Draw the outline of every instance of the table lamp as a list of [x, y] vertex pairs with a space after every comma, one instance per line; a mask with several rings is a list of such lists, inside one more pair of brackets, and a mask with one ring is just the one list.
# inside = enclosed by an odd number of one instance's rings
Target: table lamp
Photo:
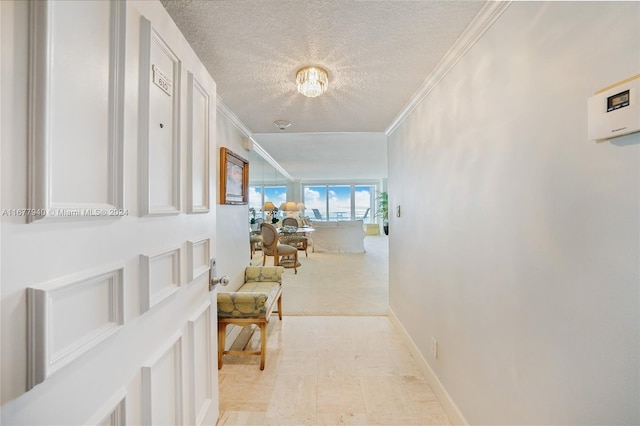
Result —
[[285, 203], [282, 209], [283, 210], [288, 212], [288, 217], [292, 217], [294, 216], [294, 212], [298, 212], [299, 211], [298, 207], [296, 203], [292, 201], [290, 201]]
[[271, 223], [273, 212], [277, 211], [275, 206], [272, 202], [268, 201], [266, 202], [265, 202], [261, 210], [267, 212], [267, 221]]

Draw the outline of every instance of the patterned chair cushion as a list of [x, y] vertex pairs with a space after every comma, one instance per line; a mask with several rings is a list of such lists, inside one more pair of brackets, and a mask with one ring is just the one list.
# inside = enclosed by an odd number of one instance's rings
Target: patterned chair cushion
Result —
[[250, 266], [245, 268], [245, 283], [256, 282], [275, 282], [282, 283], [282, 274], [284, 273], [284, 269], [279, 267], [263, 266]]
[[253, 317], [264, 316], [269, 308], [274, 303], [281, 286], [284, 269], [281, 267], [268, 267], [250, 266], [245, 269], [245, 283], [239, 289], [234, 292], [226, 292], [218, 293], [217, 297], [218, 307], [218, 317], [225, 318], [249, 318]]

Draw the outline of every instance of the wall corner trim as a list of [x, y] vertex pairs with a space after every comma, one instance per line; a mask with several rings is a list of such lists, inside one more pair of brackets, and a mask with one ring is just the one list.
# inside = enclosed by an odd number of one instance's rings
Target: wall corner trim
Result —
[[410, 351], [417, 361], [418, 367], [425, 377], [425, 378], [432, 389], [453, 425], [461, 425], [465, 426], [469, 425], [466, 419], [444, 387], [437, 376], [428, 363], [400, 321], [391, 307], [388, 308], [388, 317], [394, 326], [398, 329], [401, 337], [405, 342]]
[[242, 136], [250, 139], [253, 145], [253, 150], [262, 157], [287, 179], [288, 181], [292, 181], [293, 179], [286, 170], [269, 155], [258, 143], [253, 137], [253, 134], [250, 129], [246, 127], [242, 121], [233, 113], [223, 101], [221, 97], [217, 95], [216, 103], [217, 111], [221, 113], [242, 135]]
[[251, 138], [253, 133], [237, 116], [224, 102], [220, 96], [216, 94], [216, 107], [218, 112], [219, 112], [232, 123], [241, 134], [245, 137]]
[[503, 13], [511, 3], [511, 1], [488, 1], [460, 36], [438, 64], [434, 70], [426, 79], [384, 132], [386, 136], [390, 136], [404, 121], [413, 111], [429, 94], [464, 55], [472, 47]]

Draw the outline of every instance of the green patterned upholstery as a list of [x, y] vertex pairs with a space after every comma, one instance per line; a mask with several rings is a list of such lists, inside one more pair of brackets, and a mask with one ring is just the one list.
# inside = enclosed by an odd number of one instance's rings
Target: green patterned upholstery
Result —
[[257, 266], [250, 266], [245, 269], [245, 283], [256, 282], [275, 282], [282, 283], [282, 274], [284, 273], [284, 269], [281, 267]]
[[[260, 355], [260, 369], [264, 370], [267, 347], [267, 325], [272, 314], [277, 312], [279, 319], [282, 320], [282, 276], [285, 268], [278, 266], [270, 267], [266, 266], [250, 266], [245, 269], [245, 283], [235, 292], [225, 292], [217, 294], [218, 316], [218, 369], [222, 368], [224, 354], [245, 355]], [[226, 328], [229, 324], [240, 326], [257, 325], [260, 329], [260, 351], [234, 350], [230, 348], [226, 350], [225, 342], [226, 338]], [[274, 311], [276, 304], [278, 309]]]
[[217, 294], [218, 310], [218, 318], [247, 318], [267, 315], [267, 311], [273, 303], [280, 290], [284, 268], [280, 267], [267, 267], [251, 266], [246, 268], [245, 273], [245, 284], [235, 292], [221, 293]]

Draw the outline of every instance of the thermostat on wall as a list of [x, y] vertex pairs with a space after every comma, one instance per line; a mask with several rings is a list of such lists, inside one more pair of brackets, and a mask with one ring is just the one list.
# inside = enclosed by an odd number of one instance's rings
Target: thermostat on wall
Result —
[[593, 96], [588, 99], [588, 132], [590, 140], [601, 141], [640, 131], [640, 74], [599, 91]]

